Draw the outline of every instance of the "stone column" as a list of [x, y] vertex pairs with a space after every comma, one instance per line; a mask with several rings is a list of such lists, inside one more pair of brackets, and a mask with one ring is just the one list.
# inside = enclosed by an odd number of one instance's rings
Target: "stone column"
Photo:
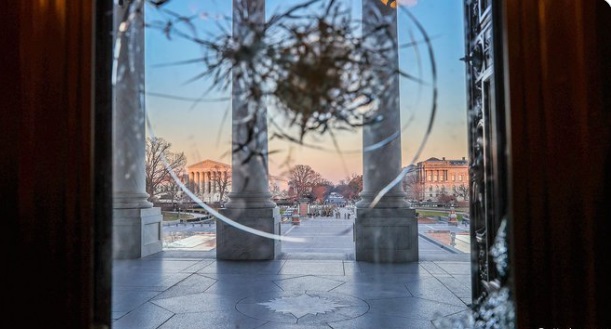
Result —
[[114, 18], [115, 22], [115, 35], [121, 38], [116, 70], [116, 83], [114, 87], [113, 126], [113, 256], [118, 259], [137, 258], [146, 256], [162, 250], [161, 231], [162, 216], [159, 208], [155, 208], [147, 199], [145, 175], [145, 148], [146, 142], [144, 108], [144, 27], [139, 19], [131, 20], [122, 38], [118, 30], [127, 8], [125, 3], [124, 7], [115, 4]]
[[192, 190], [196, 189], [195, 188], [195, 174], [194, 172], [190, 172], [189, 175], [189, 182], [188, 187]]
[[208, 183], [207, 172], [205, 171], [202, 172], [203, 177], [202, 182], [202, 188], [201, 193], [204, 198], [207, 193], [207, 187]]
[[[396, 70], [398, 66], [397, 10], [384, 5], [378, 0], [363, 0], [363, 34], [371, 47], [386, 48], [392, 49], [383, 52], [384, 60], [379, 75], [379, 83], [385, 84], [385, 90], [379, 98], [379, 113], [382, 117], [381, 121], [363, 126], [363, 189], [360, 200], [357, 204], [357, 217], [355, 221], [355, 252], [357, 261], [386, 262], [406, 262], [418, 260], [418, 232], [415, 211], [409, 208], [401, 183], [396, 183], [374, 206], [373, 203], [378, 193], [396, 178], [402, 170], [401, 160], [401, 129], [399, 99], [399, 76]], [[374, 31], [384, 24], [386, 28]]]
[[[223, 210], [223, 214], [239, 223], [264, 232], [278, 234], [279, 210], [271, 199], [271, 194], [268, 189], [267, 155], [267, 128], [266, 111], [260, 107], [264, 105], [246, 98], [246, 86], [240, 85], [238, 79], [233, 78], [232, 90], [232, 143], [233, 147], [232, 158], [232, 190], [229, 196], [229, 201]], [[279, 244], [277, 240], [265, 238], [237, 229], [217, 220], [217, 259], [247, 260], [267, 260], [274, 259], [279, 251]], [[240, 21], [240, 17], [247, 17], [252, 22], [264, 24], [265, 20], [265, 0], [233, 0], [233, 36], [242, 42], [249, 43], [254, 36], [254, 31]], [[234, 77], [240, 74], [248, 74], [236, 67], [233, 73]], [[251, 157], [252, 151], [259, 155]], [[236, 147], [245, 143], [247, 147]], [[248, 139], [253, 131], [254, 138]], [[239, 15], [245, 11], [248, 15]]]
[[[212, 181], [212, 180], [209, 175], [210, 173], [211, 172], [207, 172], [203, 173], [203, 191], [206, 191], [207, 187], [209, 190], [209, 186]], [[210, 192], [206, 192], [204, 193], [208, 193]]]

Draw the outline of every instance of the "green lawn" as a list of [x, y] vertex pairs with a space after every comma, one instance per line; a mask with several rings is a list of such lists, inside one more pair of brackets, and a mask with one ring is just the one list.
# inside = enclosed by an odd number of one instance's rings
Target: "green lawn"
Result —
[[189, 214], [181, 213], [183, 212], [180, 213], [180, 218], [178, 216], [179, 214], [174, 212], [162, 212], [164, 222], [165, 221], [172, 221], [180, 219], [191, 219], [195, 217], [194, 216]]
[[[449, 215], [449, 210], [438, 210], [440, 211], [432, 210], [424, 210], [416, 209], [416, 211], [420, 217], [435, 217], [439, 216], [446, 217]], [[461, 213], [457, 213], [457, 221], [461, 221], [463, 216]]]
[[443, 216], [447, 216], [449, 212], [450, 211], [442, 211], [424, 210], [418, 210], [417, 208], [416, 212], [422, 217], [430, 217]]

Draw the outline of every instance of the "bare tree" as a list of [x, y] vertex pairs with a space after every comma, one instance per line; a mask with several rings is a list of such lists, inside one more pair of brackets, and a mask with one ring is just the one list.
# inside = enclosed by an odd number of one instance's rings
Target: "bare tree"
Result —
[[153, 201], [160, 192], [163, 185], [172, 184], [173, 180], [170, 174], [170, 171], [174, 172], [179, 178], [184, 171], [186, 162], [186, 157], [183, 152], [175, 153], [171, 151], [171, 144], [162, 138], [158, 137], [147, 138], [146, 147], [146, 162], [145, 166], [146, 180], [146, 190], [149, 195], [149, 200]]
[[446, 205], [451, 203], [454, 199], [454, 197], [448, 193], [444, 185], [443, 187], [442, 185], [441, 190], [437, 197], [437, 201]]
[[[171, 201], [173, 205], [179, 205], [190, 199], [184, 194], [184, 193], [177, 182], [173, 178], [168, 175], [168, 179], [160, 184], [158, 191], [164, 192], [167, 197]], [[182, 183], [186, 183], [186, 177], [185, 179], [186, 174], [183, 169], [177, 175]]]
[[460, 184], [462, 185], [456, 186], [453, 189], [453, 191], [454, 195], [458, 198], [462, 198], [463, 201], [469, 201], [469, 186], [464, 183]]
[[231, 184], [231, 175], [230, 171], [225, 168], [219, 166], [215, 166], [215, 168], [217, 173], [218, 174], [214, 175], [212, 183], [214, 184], [216, 190], [219, 194], [219, 201], [222, 202]]
[[420, 182], [417, 174], [409, 174], [404, 177], [403, 183], [403, 187], [406, 193], [407, 199], [419, 201], [423, 199], [424, 195], [424, 185]]
[[292, 187], [297, 197], [299, 198], [310, 192], [311, 192], [312, 187], [324, 181], [321, 176], [308, 165], [297, 165], [289, 170], [289, 186]]
[[353, 173], [348, 184], [350, 193], [349, 192], [348, 199], [349, 199], [353, 200], [358, 199], [359, 195], [363, 189], [363, 176], [355, 173]]
[[334, 186], [330, 181], [322, 178], [320, 178], [320, 180], [314, 183], [313, 187], [312, 185], [311, 193], [314, 200], [320, 202], [324, 202], [324, 201], [331, 192], [333, 190]]

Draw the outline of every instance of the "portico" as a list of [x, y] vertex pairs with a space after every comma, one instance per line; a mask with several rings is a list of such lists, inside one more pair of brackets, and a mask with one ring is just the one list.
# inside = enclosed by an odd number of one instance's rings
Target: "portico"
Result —
[[231, 181], [231, 166], [224, 163], [212, 160], [205, 160], [186, 167], [187, 169], [189, 180], [188, 186], [196, 195], [200, 196], [200, 199], [205, 202], [221, 202], [226, 196], [226, 192], [229, 190]]
[[[372, 31], [384, 23], [386, 30], [373, 35], [370, 46], [392, 49], [384, 52], [388, 63], [395, 63], [396, 66], [378, 70], [380, 83], [387, 85], [382, 95], [377, 95], [379, 104], [378, 113], [381, 119], [363, 127], [363, 183], [362, 200], [358, 203], [355, 231], [356, 260], [375, 262], [410, 262], [418, 260], [418, 230], [414, 211], [408, 207], [401, 184], [396, 184], [382, 195], [380, 193], [401, 174], [401, 158], [398, 61], [397, 38], [397, 11], [376, 0], [363, 0], [363, 29]], [[232, 166], [210, 160], [206, 160], [188, 167], [189, 188], [205, 202], [223, 201], [223, 181], [227, 184], [229, 172], [231, 176], [231, 192], [226, 206], [220, 213], [237, 222], [266, 233], [277, 234], [280, 215], [269, 190], [267, 147], [268, 142], [266, 112], [262, 101], [250, 99], [247, 86], [240, 85], [235, 78], [232, 87]], [[143, 26], [132, 24], [129, 28], [130, 33], [131, 57], [119, 57], [119, 65], [132, 65], [127, 69], [119, 71], [125, 74], [116, 93], [126, 92], [126, 96], [117, 102], [117, 108], [125, 108], [124, 118], [131, 117], [135, 121], [119, 120], [115, 122], [117, 130], [123, 136], [116, 147], [135, 157], [126, 160], [118, 159], [117, 186], [125, 186], [125, 177], [136, 179], [144, 172], [143, 168], [121, 167], [122, 162], [142, 165], [140, 159], [144, 159], [144, 103], [130, 104], [142, 101], [144, 68], [128, 60], [133, 57], [143, 58]], [[279, 255], [280, 241], [249, 234], [221, 221], [217, 221], [217, 258], [231, 260], [274, 259]], [[252, 39], [258, 24], [265, 23], [265, 0], [248, 1], [233, 0], [233, 36], [242, 43]], [[129, 232], [118, 226], [115, 231], [122, 240], [133, 241], [136, 236], [159, 237], [159, 231], [133, 230]], [[251, 24], [246, 25], [241, 20], [237, 10], [246, 10]], [[144, 191], [144, 183], [130, 184], [134, 192]], [[143, 203], [138, 209], [151, 208], [146, 199], [147, 195], [140, 193]], [[234, 77], [243, 73], [237, 65], [233, 70]], [[117, 12], [116, 17], [124, 16]]]

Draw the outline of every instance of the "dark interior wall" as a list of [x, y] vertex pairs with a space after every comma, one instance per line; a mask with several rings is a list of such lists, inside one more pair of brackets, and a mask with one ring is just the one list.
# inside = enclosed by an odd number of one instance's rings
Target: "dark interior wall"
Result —
[[506, 90], [508, 97], [510, 200], [513, 275], [519, 328], [603, 328], [611, 325], [608, 309], [609, 285], [605, 268], [609, 268], [610, 235], [607, 200], [611, 194], [609, 178], [611, 126], [609, 96], [609, 37], [611, 8], [603, 1], [504, 1], [505, 27]]
[[45, 0], [41, 1], [3, 1], [0, 17], [2, 36], [2, 84], [0, 101], [2, 108], [2, 189], [3, 219], [10, 224], [3, 227], [3, 240], [9, 242], [2, 250], [9, 262], [3, 266], [9, 274], [2, 293], [8, 308], [3, 311], [2, 322], [9, 327], [33, 328], [37, 327], [88, 328], [93, 322], [93, 160], [93, 103], [92, 98], [93, 0]]

